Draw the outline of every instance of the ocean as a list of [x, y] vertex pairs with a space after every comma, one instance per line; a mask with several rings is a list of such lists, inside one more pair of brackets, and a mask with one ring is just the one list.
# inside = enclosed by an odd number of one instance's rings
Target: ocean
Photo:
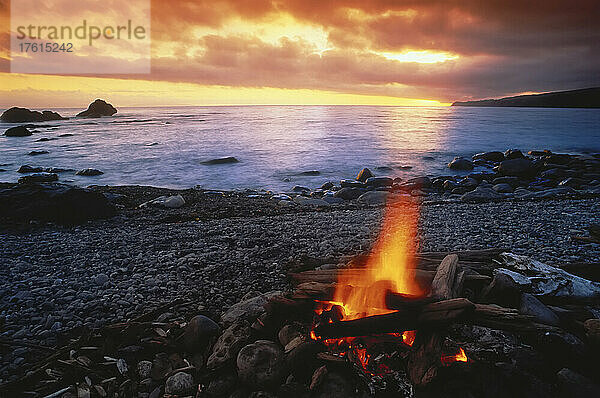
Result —
[[[60, 181], [81, 185], [148, 185], [172, 188], [187, 188], [197, 186], [209, 189], [265, 189], [283, 192], [299, 185], [315, 188], [328, 181], [354, 177], [362, 167], [368, 167], [377, 175], [407, 178], [424, 175], [456, 174], [445, 167], [456, 156], [470, 156], [477, 152], [515, 148], [525, 151], [547, 149], [557, 152], [578, 153], [600, 153], [600, 109], [590, 109], [344, 106], [224, 106], [207, 107], [120, 108], [116, 116], [98, 119], [79, 119], [38, 123], [42, 126], [30, 137], [0, 137], [0, 177], [0, 181], [15, 182], [21, 175], [15, 171], [22, 165], [75, 169], [94, 168], [103, 171], [103, 175], [92, 177], [77, 176], [72, 172], [60, 173]], [[229, 156], [237, 158], [240, 162], [231, 164], [203, 165], [202, 161]], [[67, 117], [72, 117], [82, 109], [52, 109]], [[34, 150], [46, 150], [48, 154], [33, 156], [27, 154]], [[0, 123], [2, 131], [16, 124]], [[45, 142], [36, 142], [43, 137], [52, 139]]]

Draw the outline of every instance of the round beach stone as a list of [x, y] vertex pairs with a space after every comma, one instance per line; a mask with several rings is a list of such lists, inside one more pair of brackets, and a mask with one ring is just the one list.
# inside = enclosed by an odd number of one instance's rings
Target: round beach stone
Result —
[[183, 372], [178, 372], [167, 379], [165, 386], [165, 393], [170, 394], [182, 395], [191, 394], [194, 390], [194, 382], [193, 378], [190, 374]]
[[185, 327], [184, 332], [184, 345], [187, 351], [202, 351], [206, 349], [211, 340], [219, 334], [220, 330], [218, 324], [208, 317], [201, 315], [197, 315], [191, 319]]
[[241, 349], [237, 357], [237, 363], [238, 375], [243, 382], [251, 386], [261, 388], [275, 385], [283, 379], [286, 375], [286, 365], [283, 350], [274, 342], [267, 340], [259, 340], [254, 343], [246, 346]]

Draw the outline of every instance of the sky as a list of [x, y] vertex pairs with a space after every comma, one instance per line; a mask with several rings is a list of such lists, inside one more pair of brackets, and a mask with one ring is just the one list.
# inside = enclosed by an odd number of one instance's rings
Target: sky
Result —
[[[272, 104], [446, 105], [454, 101], [600, 86], [600, 3], [596, 0], [544, 1], [484, 0], [209, 0], [151, 1], [150, 73], [112, 74], [94, 73], [32, 74], [11, 73], [10, 30], [10, 1], [0, 1], [0, 107], [18, 106], [35, 107], [80, 107], [99, 97], [120, 106]], [[99, 45], [77, 53], [72, 64], [83, 68], [127, 62], [136, 51], [134, 47], [118, 49]], [[102, 16], [130, 1], [102, 0], [102, 7], [86, 9], [87, 13]], [[35, 0], [38, 5], [30, 12], [42, 15], [52, 9], [52, 0]], [[70, 15], [60, 15], [74, 23], [82, 15], [74, 0]]]

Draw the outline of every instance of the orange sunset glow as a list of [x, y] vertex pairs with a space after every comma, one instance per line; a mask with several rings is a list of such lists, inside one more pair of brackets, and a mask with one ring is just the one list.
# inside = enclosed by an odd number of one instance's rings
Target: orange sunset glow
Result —
[[[561, 2], [551, 2], [540, 7], [535, 2], [425, 1], [321, 1], [273, 0], [153, 1], [149, 4], [151, 11], [151, 73], [114, 74], [92, 73], [9, 73], [16, 56], [10, 50], [10, 0], [0, 0], [0, 18], [3, 28], [0, 38], [0, 87], [3, 106], [77, 106], [98, 95], [124, 106], [271, 104], [338, 104], [436, 106], [449, 105], [451, 101], [591, 85], [598, 79], [593, 72], [599, 60], [591, 46], [594, 29], [588, 29], [597, 6], [594, 1], [581, 1], [572, 6]], [[84, 71], [135, 61], [140, 52], [135, 43], [119, 47], [115, 41], [105, 41], [93, 46], [80, 46], [72, 64]], [[103, 10], [74, 8], [71, 15], [63, 13], [55, 16], [71, 24], [77, 24], [83, 14], [90, 21]], [[137, 15], [132, 5], [110, 2], [115, 9], [123, 8], [123, 14]], [[587, 66], [570, 62], [574, 58], [591, 60]], [[50, 13], [52, 0], [41, 2]], [[563, 71], [559, 80], [552, 73], [558, 69]], [[40, 14], [32, 7], [30, 18]], [[522, 73], [524, 69], [535, 70], [535, 74]]]

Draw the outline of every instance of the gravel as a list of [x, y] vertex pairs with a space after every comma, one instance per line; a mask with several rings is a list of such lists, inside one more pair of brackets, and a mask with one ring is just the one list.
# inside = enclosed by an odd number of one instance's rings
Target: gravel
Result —
[[[282, 214], [258, 215], [262, 212], [249, 212], [243, 216], [211, 218], [180, 222], [163, 222], [164, 218], [142, 209], [109, 220], [92, 222], [76, 227], [41, 226], [25, 230], [0, 233], [0, 337], [50, 346], [60, 344], [65, 336], [81, 327], [97, 328], [107, 323], [130, 319], [176, 298], [190, 299], [191, 304], [182, 308], [186, 316], [200, 312], [216, 319], [222, 311], [238, 301], [248, 292], [277, 290], [287, 287], [286, 275], [289, 265], [303, 258], [337, 258], [368, 250], [377, 234], [383, 212], [380, 207], [332, 208], [325, 211], [289, 210]], [[600, 245], [571, 241], [573, 234], [583, 234], [590, 223], [600, 221], [600, 199], [541, 201], [511, 201], [477, 204], [459, 203], [425, 204], [422, 208], [420, 245], [422, 251], [444, 251], [504, 247], [549, 263], [584, 261], [600, 261]], [[36, 357], [30, 348], [0, 353], [0, 381], [15, 377], [16, 369]], [[257, 204], [248, 199], [247, 207]], [[157, 216], [154, 222], [149, 213]]]

